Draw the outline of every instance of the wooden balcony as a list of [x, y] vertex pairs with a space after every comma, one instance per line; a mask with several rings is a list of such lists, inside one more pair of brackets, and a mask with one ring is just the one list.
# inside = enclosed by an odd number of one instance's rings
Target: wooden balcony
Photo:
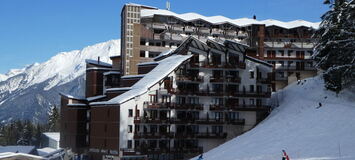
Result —
[[271, 82], [271, 78], [257, 78], [256, 81], [258, 83], [266, 84], [270, 84]]
[[179, 110], [203, 110], [203, 105], [201, 104], [182, 104], [166, 102], [157, 103], [153, 103], [145, 102], [144, 105], [146, 109], [157, 109], [168, 110], [172, 109]]
[[267, 105], [232, 105], [226, 104], [228, 105], [211, 105], [210, 108], [211, 111], [266, 111], [270, 110], [271, 106]]
[[227, 133], [211, 133], [207, 132], [209, 133], [197, 133], [196, 137], [198, 138], [205, 139], [225, 139], [227, 137]]
[[172, 109], [181, 110], [203, 110], [203, 105], [201, 104], [179, 104], [173, 103], [170, 108]]
[[169, 124], [171, 123], [171, 119], [167, 118], [163, 119], [154, 118], [146, 117], [135, 117], [134, 119], [134, 123], [137, 124]]
[[191, 76], [177, 75], [176, 77], [176, 81], [195, 82], [199, 82], [197, 83], [203, 82], [203, 77], [201, 76]]
[[223, 77], [211, 77], [210, 80], [211, 83], [220, 82], [224, 82], [224, 81]]
[[228, 96], [243, 97], [254, 97], [269, 98], [271, 97], [271, 92], [228, 92], [227, 94]]
[[241, 78], [239, 77], [227, 77], [225, 80], [225, 82], [234, 83], [241, 83]]
[[135, 152], [147, 155], [148, 154], [159, 154], [166, 153], [170, 154], [177, 153], [190, 154], [192, 153], [197, 155], [203, 152], [203, 148], [201, 147], [180, 147], [172, 148], [174, 147], [168, 148], [169, 147], [161, 148], [151, 148], [147, 146], [145, 147], [141, 146], [143, 147], [134, 148]]
[[160, 139], [169, 138], [173, 138], [175, 137], [175, 133], [173, 132], [157, 132], [151, 133], [152, 132], [143, 133], [145, 132], [141, 132], [137, 133], [134, 133], [134, 139]]
[[205, 68], [217, 69], [221, 68], [228, 69], [237, 69], [235, 68], [245, 69], [246, 67], [246, 63], [242, 61], [238, 62], [237, 64], [223, 63], [216, 64], [204, 62], [200, 65], [200, 67]]

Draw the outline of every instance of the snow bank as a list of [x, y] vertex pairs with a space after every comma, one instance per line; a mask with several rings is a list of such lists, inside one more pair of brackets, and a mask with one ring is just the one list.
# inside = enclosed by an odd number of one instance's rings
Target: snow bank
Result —
[[[223, 144], [216, 148], [204, 154], [204, 160], [213, 160], [217, 159], [230, 160], [252, 160], [281, 159], [282, 149], [286, 150], [292, 160], [297, 159], [301, 160], [322, 159], [355, 159], [355, 98], [355, 93], [348, 91], [344, 91], [337, 96], [332, 92], [325, 90], [323, 80], [319, 76], [307, 79], [298, 85], [296, 83], [289, 86], [276, 94], [280, 99], [279, 104], [281, 105], [273, 111], [270, 116], [252, 130]], [[321, 107], [318, 106], [321, 102]]]

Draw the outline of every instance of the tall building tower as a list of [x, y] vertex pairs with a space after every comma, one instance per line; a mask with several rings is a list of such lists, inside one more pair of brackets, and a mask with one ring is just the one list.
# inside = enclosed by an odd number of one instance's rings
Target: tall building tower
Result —
[[121, 43], [122, 67], [122, 71], [123, 75], [134, 75], [138, 73], [137, 71], [137, 67], [136, 65], [140, 62], [148, 61], [150, 60], [143, 57], [140, 57], [139, 53], [140, 49], [139, 50], [140, 38], [140, 22], [141, 24], [140, 13], [141, 9], [155, 9], [157, 8], [130, 3], [124, 6], [121, 13]]

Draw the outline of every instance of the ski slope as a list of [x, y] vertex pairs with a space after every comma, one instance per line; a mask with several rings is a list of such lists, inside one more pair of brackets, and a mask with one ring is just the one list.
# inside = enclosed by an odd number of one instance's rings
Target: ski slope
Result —
[[[278, 100], [280, 106], [273, 110], [269, 117], [262, 122], [252, 130], [221, 145], [216, 148], [211, 150], [203, 155], [203, 160], [276, 160], [282, 158], [282, 149], [285, 149], [292, 160], [328, 160], [332, 159], [355, 160], [355, 96], [354, 88], [343, 91], [338, 96], [333, 92], [325, 90], [323, 80], [318, 76], [303, 81], [299, 84], [294, 83], [272, 96], [274, 100]], [[319, 101], [323, 105], [319, 108]]]

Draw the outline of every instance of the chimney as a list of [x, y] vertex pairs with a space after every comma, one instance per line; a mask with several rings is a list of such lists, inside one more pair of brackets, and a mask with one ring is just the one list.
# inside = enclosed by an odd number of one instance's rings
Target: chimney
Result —
[[253, 15], [253, 19], [256, 20], [256, 15]]
[[97, 63], [100, 64], [100, 56], [98, 56]]

